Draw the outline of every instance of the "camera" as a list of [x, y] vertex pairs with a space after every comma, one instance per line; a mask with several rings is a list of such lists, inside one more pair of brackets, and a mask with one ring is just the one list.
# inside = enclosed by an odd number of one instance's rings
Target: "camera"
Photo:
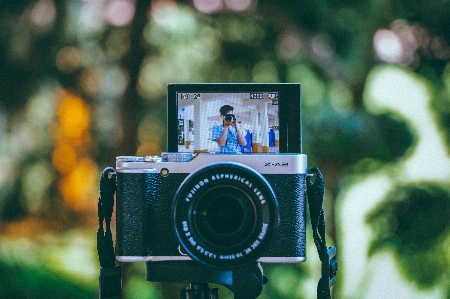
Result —
[[236, 120], [236, 116], [234, 114], [228, 113], [224, 116], [224, 120], [228, 122], [234, 121]]
[[256, 261], [272, 263], [291, 263], [303, 261], [305, 257], [305, 190], [306, 156], [285, 154], [275, 155], [226, 155], [200, 154], [191, 161], [188, 153], [163, 153], [162, 158], [148, 157], [118, 157], [116, 166], [117, 176], [117, 232], [116, 253], [119, 261], [144, 261], [183, 260], [194, 259], [203, 263], [226, 268], [240, 265], [250, 261]]
[[[116, 192], [116, 259], [123, 262], [195, 261], [222, 269], [235, 268], [254, 261], [270, 263], [293, 263], [306, 261], [305, 195], [306, 191], [307, 156], [301, 153], [301, 84], [198, 84], [170, 84], [168, 90], [168, 151], [158, 156], [120, 156], [116, 158], [117, 185]], [[228, 122], [237, 117], [241, 120], [238, 125], [225, 129], [224, 120]], [[219, 111], [225, 110], [233, 112], [221, 117]], [[225, 144], [218, 142], [221, 137], [228, 139]], [[276, 151], [269, 150], [269, 146], [277, 147]], [[248, 153], [243, 150], [250, 147], [252, 151]]]

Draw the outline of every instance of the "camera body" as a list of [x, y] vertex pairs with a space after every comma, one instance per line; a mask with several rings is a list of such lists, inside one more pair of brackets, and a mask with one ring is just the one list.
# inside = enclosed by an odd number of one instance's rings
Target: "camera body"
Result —
[[192, 160], [190, 153], [163, 153], [162, 157], [118, 157], [116, 162], [117, 182], [116, 254], [119, 261], [128, 262], [175, 261], [195, 259], [203, 263], [227, 268], [237, 266], [253, 260], [270, 263], [292, 263], [304, 261], [306, 257], [305, 215], [306, 163], [306, 154], [290, 154], [268, 155], [262, 154], [238, 155], [200, 154]]
[[191, 84], [168, 84], [167, 147], [168, 151], [160, 156], [121, 156], [116, 159], [117, 182], [116, 195], [116, 260], [127, 262], [188, 261], [193, 260], [222, 269], [234, 268], [255, 261], [273, 263], [294, 263], [306, 260], [305, 207], [307, 160], [301, 149], [301, 85], [297, 83], [193, 83]]

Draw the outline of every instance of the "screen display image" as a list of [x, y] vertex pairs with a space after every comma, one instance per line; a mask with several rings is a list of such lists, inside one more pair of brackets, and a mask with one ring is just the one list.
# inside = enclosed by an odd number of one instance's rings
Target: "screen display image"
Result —
[[279, 133], [278, 92], [234, 92], [226, 93], [222, 92], [216, 93], [205, 92], [201, 93], [185, 93], [179, 92], [177, 96], [178, 130], [178, 152], [201, 152], [234, 154], [239, 153], [279, 153]]
[[301, 153], [301, 85], [297, 83], [183, 83], [183, 84], [168, 84], [168, 152], [177, 152], [206, 153], [221, 154], [260, 154]]

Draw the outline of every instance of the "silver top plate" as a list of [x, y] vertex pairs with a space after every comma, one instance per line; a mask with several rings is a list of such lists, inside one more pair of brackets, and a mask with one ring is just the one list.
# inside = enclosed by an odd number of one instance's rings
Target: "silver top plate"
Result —
[[[143, 172], [144, 169], [156, 169], [156, 172], [163, 170], [167, 173], [189, 173], [194, 172], [203, 167], [210, 164], [217, 164], [231, 162], [240, 163], [252, 168], [262, 174], [307, 174], [307, 156], [303, 154], [278, 154], [274, 155], [264, 154], [239, 155], [215, 154], [198, 154], [194, 159], [184, 162], [180, 161], [172, 162], [165, 162], [163, 157], [162, 162], [154, 161], [144, 161], [144, 158], [134, 160], [130, 159], [121, 159], [117, 158], [116, 163], [116, 171], [129, 173], [138, 172]], [[174, 159], [182, 160], [182, 158], [173, 156]]]

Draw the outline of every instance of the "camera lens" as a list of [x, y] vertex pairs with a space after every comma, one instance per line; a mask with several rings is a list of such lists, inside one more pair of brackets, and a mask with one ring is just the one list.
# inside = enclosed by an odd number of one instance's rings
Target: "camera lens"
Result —
[[275, 194], [265, 178], [254, 170], [242, 164], [232, 162], [211, 164], [189, 175], [183, 182], [175, 195], [173, 207], [176, 233], [180, 243], [191, 258], [203, 263], [224, 268], [232, 268], [258, 259], [271, 245], [278, 222], [278, 209]]
[[199, 200], [193, 211], [193, 225], [198, 232], [200, 237], [211, 246], [228, 247], [237, 245], [250, 236], [256, 225], [257, 214], [257, 210], [250, 197], [239, 189], [234, 187], [226, 186], [220, 186], [207, 191]]

